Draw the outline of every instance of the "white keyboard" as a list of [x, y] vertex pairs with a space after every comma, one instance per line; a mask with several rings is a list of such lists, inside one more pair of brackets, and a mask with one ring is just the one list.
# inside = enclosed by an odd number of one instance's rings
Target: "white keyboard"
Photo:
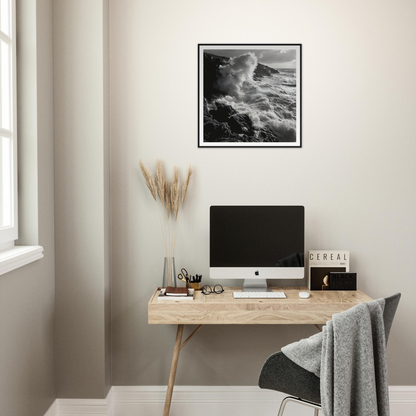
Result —
[[284, 292], [233, 292], [233, 297], [237, 299], [247, 298], [260, 299], [281, 299], [286, 298], [286, 296]]

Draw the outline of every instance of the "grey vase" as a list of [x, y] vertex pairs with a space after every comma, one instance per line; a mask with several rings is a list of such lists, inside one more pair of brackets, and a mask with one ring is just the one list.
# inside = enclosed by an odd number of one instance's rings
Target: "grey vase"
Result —
[[165, 257], [164, 259], [164, 263], [163, 278], [162, 287], [172, 286], [177, 287], [176, 278], [175, 257]]

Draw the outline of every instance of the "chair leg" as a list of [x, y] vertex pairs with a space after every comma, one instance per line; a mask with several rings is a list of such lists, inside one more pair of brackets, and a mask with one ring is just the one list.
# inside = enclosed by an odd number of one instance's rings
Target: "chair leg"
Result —
[[286, 404], [290, 401], [296, 402], [303, 405], [314, 408], [314, 416], [318, 416], [319, 412], [319, 410], [322, 407], [318, 404], [306, 401], [299, 398], [288, 396], [282, 400], [282, 402], [280, 406], [279, 411], [277, 416], [282, 416], [285, 408]]
[[282, 416], [286, 405], [288, 401], [291, 401], [291, 397], [286, 397], [286, 398], [282, 400], [279, 410], [278, 415], [276, 416]]

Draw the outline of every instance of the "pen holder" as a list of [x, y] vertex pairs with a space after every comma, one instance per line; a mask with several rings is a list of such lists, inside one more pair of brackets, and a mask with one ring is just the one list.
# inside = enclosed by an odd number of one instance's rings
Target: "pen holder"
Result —
[[193, 283], [187, 282], [186, 285], [188, 288], [192, 288], [196, 290], [200, 290], [200, 283]]

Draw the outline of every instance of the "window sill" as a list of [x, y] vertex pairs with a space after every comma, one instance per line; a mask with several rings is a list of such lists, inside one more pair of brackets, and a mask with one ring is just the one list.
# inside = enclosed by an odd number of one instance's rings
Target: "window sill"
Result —
[[35, 261], [44, 257], [43, 252], [43, 246], [15, 246], [0, 252], [0, 275], [4, 274]]

